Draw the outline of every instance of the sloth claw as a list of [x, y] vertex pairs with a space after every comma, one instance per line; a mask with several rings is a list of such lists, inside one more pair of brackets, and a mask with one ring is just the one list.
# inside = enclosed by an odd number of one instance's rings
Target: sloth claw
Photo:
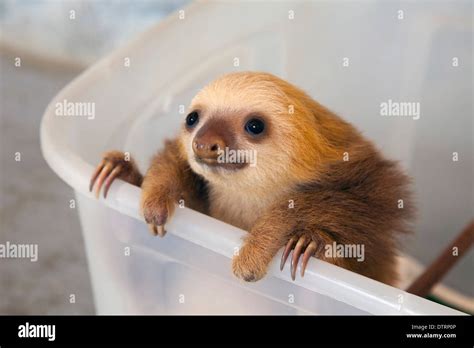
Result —
[[287, 259], [292, 249], [293, 245], [297, 240], [298, 238], [295, 236], [293, 236], [289, 241], [286, 246], [284, 252], [283, 252], [280, 264], [280, 271], [282, 271], [286, 262]]
[[285, 264], [292, 249], [294, 248], [291, 260], [290, 267], [292, 280], [296, 280], [296, 272], [298, 263], [300, 259], [301, 255], [303, 255], [302, 259], [301, 268], [301, 277], [303, 277], [305, 272], [306, 267], [310, 257], [314, 255], [317, 249], [316, 242], [311, 240], [311, 238], [306, 235], [299, 236], [301, 237], [294, 236], [289, 240], [282, 255], [280, 266], [280, 270], [283, 270]]
[[167, 232], [164, 227], [164, 225], [157, 225], [150, 223], [148, 225], [150, 231], [153, 236], [157, 236], [164, 237]]
[[106, 198], [110, 187], [116, 178], [126, 178], [127, 173], [133, 172], [133, 164], [130, 164], [123, 161], [124, 154], [117, 151], [110, 151], [105, 153], [103, 158], [94, 171], [89, 184], [89, 191], [92, 192], [95, 185], [95, 194], [98, 199], [99, 197], [101, 189], [103, 188], [103, 197]]
[[101, 172], [105, 164], [105, 162], [103, 159], [96, 168], [91, 178], [89, 186], [89, 190], [91, 193], [95, 182], [97, 178]]
[[103, 185], [105, 180], [112, 170], [114, 165], [107, 163], [103, 168], [97, 178], [97, 182], [95, 183], [93, 183], [93, 185], [96, 184], [95, 191], [96, 198], [98, 198], [100, 193], [100, 191]]
[[308, 262], [311, 256], [312, 256], [316, 253], [317, 247], [316, 242], [312, 241], [306, 248], [306, 249], [303, 256], [301, 267], [301, 277], [304, 277], [305, 270]]
[[89, 188], [90, 193], [95, 186], [95, 194], [98, 199], [100, 191], [104, 185], [104, 198], [106, 198], [109, 189], [112, 183], [116, 177], [120, 174], [122, 169], [120, 165], [116, 166], [113, 164], [102, 161], [98, 166], [94, 172], [90, 181]]
[[112, 183], [119, 175], [120, 174], [122, 169], [120, 165], [116, 167], [115, 167], [105, 181], [104, 185], [104, 189], [103, 194], [104, 200], [107, 196], [107, 194]]

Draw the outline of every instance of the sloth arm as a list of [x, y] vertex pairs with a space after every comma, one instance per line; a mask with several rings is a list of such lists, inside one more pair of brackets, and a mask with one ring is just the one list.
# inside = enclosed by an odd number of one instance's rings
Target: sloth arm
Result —
[[153, 211], [147, 212], [147, 208], [153, 208], [157, 201], [163, 200], [171, 203], [170, 213], [172, 213], [173, 206], [181, 200], [183, 200], [184, 205], [200, 212], [206, 213], [208, 209], [207, 196], [207, 185], [203, 178], [194, 172], [190, 167], [180, 147], [178, 139], [174, 139], [165, 141], [165, 147], [152, 159], [151, 164], [144, 178], [142, 185], [142, 206], [146, 219], [149, 212], [151, 221], [156, 220], [160, 220], [158, 216], [153, 217]]
[[[247, 280], [258, 280], [264, 275], [267, 266], [279, 250], [286, 245], [281, 261], [282, 270], [292, 249], [294, 248], [291, 260], [291, 275], [294, 280], [298, 263], [301, 257], [301, 274], [303, 275], [308, 260], [312, 256], [385, 282], [396, 278], [394, 267], [396, 248], [395, 230], [402, 232], [407, 231], [406, 221], [412, 216], [409, 192], [406, 188], [407, 179], [392, 162], [378, 159], [374, 156], [354, 162], [350, 165], [340, 164], [328, 171], [331, 175], [316, 183], [301, 186], [265, 212], [251, 229], [238, 256], [234, 262], [233, 267], [238, 276]], [[364, 259], [361, 263], [355, 258], [340, 258], [326, 257], [326, 246], [335, 243], [344, 245], [349, 244], [364, 246]], [[397, 209], [398, 199], [405, 199], [405, 209]]]
[[143, 178], [133, 159], [127, 157], [125, 153], [120, 151], [109, 151], [104, 154], [102, 159], [92, 176], [89, 188], [91, 192], [95, 185], [95, 191], [97, 198], [102, 188], [105, 199], [111, 185], [115, 179], [119, 178], [131, 184], [142, 188], [141, 201], [140, 205], [145, 219], [149, 225], [151, 231], [155, 234], [165, 235], [164, 225], [173, 213], [175, 205], [181, 200], [184, 205], [201, 212], [206, 213], [208, 209], [206, 184], [204, 180], [192, 171], [180, 148], [178, 139], [166, 140], [164, 148], [153, 157], [149, 168]]

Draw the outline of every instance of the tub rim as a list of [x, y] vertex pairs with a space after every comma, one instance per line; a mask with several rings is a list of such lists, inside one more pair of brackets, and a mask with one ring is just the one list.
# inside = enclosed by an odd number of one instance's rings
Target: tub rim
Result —
[[[304, 279], [297, 278], [294, 284], [337, 300], [371, 314], [399, 314], [466, 315], [461, 312], [408, 293], [404, 291], [317, 259], [312, 258], [308, 263]], [[94, 195], [88, 191], [89, 180], [94, 170], [94, 166], [83, 159], [61, 141], [61, 130], [55, 120], [54, 106], [57, 101], [66, 99], [77, 89], [87, 86], [92, 76], [106, 68], [111, 61], [146, 41], [149, 35], [160, 35], [162, 29], [178, 24], [176, 16], [170, 15], [123, 46], [113, 51], [85, 70], [63, 88], [48, 105], [41, 120], [40, 133], [41, 150], [44, 158], [54, 172], [78, 193], [95, 200]], [[236, 245], [240, 246], [247, 232], [187, 208], [177, 209], [168, 229], [168, 232], [231, 259]], [[110, 189], [107, 200], [100, 198], [100, 202], [111, 208], [137, 220], [144, 221], [139, 211], [140, 189], [121, 180], [116, 180]], [[219, 233], [215, 234], [203, 229], [199, 233], [179, 230], [179, 224], [173, 224], [180, 219], [192, 219], [205, 221], [220, 229]], [[280, 250], [271, 263], [266, 276], [273, 276], [292, 283], [289, 270], [290, 264], [286, 264], [282, 273], [279, 269], [279, 260], [284, 250]], [[185, 7], [186, 13], [222, 5], [217, 3], [205, 3], [195, 2]], [[400, 296], [404, 300], [400, 303]]]

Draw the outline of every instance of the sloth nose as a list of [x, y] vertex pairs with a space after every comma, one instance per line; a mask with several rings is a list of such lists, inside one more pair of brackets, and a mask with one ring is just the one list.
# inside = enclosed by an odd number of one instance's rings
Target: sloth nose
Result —
[[217, 136], [205, 136], [197, 139], [194, 139], [193, 144], [193, 150], [196, 156], [202, 159], [218, 159], [220, 152], [225, 150], [226, 145], [223, 139]]

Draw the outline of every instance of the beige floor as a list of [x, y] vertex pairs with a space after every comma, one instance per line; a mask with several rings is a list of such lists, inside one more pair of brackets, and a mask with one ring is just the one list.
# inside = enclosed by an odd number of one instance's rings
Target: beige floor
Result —
[[[42, 157], [39, 141], [39, 128], [41, 117], [48, 103], [59, 90], [81, 71], [78, 67], [36, 58], [27, 54], [8, 50], [2, 47], [0, 51], [0, 243], [38, 243], [38, 262], [33, 262], [23, 259], [0, 259], [0, 314], [93, 314], [94, 310], [89, 276], [77, 211], [69, 207], [69, 200], [73, 198], [73, 191], [51, 171]], [[21, 67], [14, 67], [14, 59], [17, 55], [23, 59]], [[21, 152], [21, 162], [16, 162], [14, 158], [16, 152]], [[70, 303], [70, 294], [75, 294], [75, 303]]]

